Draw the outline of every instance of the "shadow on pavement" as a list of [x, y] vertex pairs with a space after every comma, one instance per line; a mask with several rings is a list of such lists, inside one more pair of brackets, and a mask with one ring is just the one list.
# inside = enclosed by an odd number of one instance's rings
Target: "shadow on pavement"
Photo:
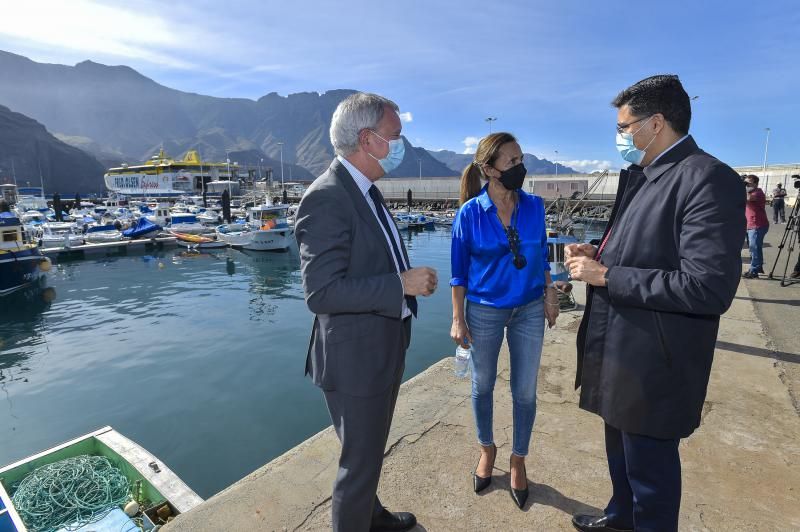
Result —
[[740, 353], [768, 358], [773, 358], [784, 362], [800, 364], [800, 354], [777, 351], [738, 344], [718, 340], [716, 344], [717, 348]]

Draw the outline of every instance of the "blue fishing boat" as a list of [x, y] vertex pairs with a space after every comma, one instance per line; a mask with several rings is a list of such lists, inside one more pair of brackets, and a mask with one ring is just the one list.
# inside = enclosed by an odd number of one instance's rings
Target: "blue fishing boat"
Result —
[[23, 231], [23, 225], [17, 217], [7, 212], [2, 212], [0, 216], [0, 296], [6, 295], [31, 285], [39, 279], [41, 272], [48, 271], [51, 265], [49, 259], [43, 256], [37, 245], [26, 241]]

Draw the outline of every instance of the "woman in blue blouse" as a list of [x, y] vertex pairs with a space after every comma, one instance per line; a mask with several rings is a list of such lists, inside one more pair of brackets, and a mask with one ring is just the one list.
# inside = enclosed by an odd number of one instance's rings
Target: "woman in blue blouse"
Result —
[[[476, 494], [489, 486], [497, 450], [493, 437], [493, 391], [496, 379], [499, 353], [505, 333], [510, 353], [511, 388], [513, 401], [513, 446], [510, 461], [512, 498], [522, 509], [528, 496], [525, 462], [536, 411], [536, 391], [545, 320], [552, 326], [558, 315], [557, 294], [550, 278], [543, 199], [522, 191], [525, 173], [520, 146], [511, 134], [499, 132], [483, 138], [478, 145], [473, 163], [464, 170], [461, 180], [461, 206], [454, 220], [451, 248], [453, 320], [450, 337], [459, 345], [472, 345], [472, 401], [481, 453], [473, 478]], [[482, 178], [487, 183], [481, 187]]]

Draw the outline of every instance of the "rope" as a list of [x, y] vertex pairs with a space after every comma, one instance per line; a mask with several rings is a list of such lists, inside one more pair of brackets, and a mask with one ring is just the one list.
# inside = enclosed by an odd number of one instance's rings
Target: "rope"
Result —
[[52, 532], [62, 528], [74, 530], [103, 518], [114, 508], [123, 504], [131, 498], [130, 486], [126, 477], [104, 457], [83, 455], [46, 465], [36, 469], [21, 481], [14, 492], [12, 499], [15, 507], [28, 528], [36, 532]]

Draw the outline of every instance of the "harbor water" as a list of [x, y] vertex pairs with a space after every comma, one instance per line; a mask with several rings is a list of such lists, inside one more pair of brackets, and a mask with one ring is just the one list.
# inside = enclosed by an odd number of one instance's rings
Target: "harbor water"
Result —
[[[60, 262], [47, 274], [47, 290], [0, 298], [0, 464], [8, 463], [108, 424], [136, 441], [165, 462], [200, 495], [207, 498], [331, 424], [320, 391], [303, 375], [312, 317], [304, 302], [296, 247], [284, 253], [223, 251], [194, 254], [177, 247], [153, 253]], [[441, 273], [440, 291], [420, 301], [420, 319], [414, 325], [412, 345], [408, 353], [405, 379], [418, 373], [454, 350], [449, 335], [451, 317], [449, 289], [449, 230], [438, 230], [405, 234], [412, 264], [433, 266]]]

